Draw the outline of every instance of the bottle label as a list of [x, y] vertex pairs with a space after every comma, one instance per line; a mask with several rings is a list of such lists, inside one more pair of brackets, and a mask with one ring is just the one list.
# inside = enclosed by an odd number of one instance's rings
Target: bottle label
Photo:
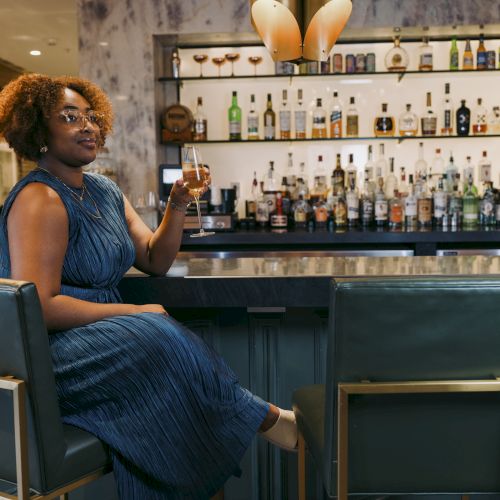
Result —
[[446, 214], [447, 210], [447, 198], [446, 193], [442, 192], [438, 192], [435, 194], [434, 201], [434, 217], [437, 219], [442, 219], [442, 217]]
[[239, 121], [230, 121], [229, 124], [229, 131], [230, 135], [237, 135], [241, 134], [241, 122]]
[[459, 55], [458, 51], [453, 51], [450, 56], [450, 69], [458, 69], [459, 65]]
[[482, 204], [481, 205], [481, 213], [486, 217], [490, 217], [492, 216], [494, 212], [494, 208], [495, 208], [493, 204], [490, 200], [483, 200]]
[[267, 204], [268, 208], [268, 212], [269, 214], [273, 214], [275, 212], [276, 208], [276, 196], [275, 192], [266, 192], [268, 193], [264, 193], [264, 200]]
[[491, 164], [487, 163], [489, 164], [484, 164], [480, 166], [480, 181], [483, 182], [491, 182]]
[[248, 118], [248, 135], [251, 136], [257, 136], [258, 134], [258, 116], [253, 116], [249, 115]]
[[425, 198], [418, 200], [417, 205], [418, 217], [418, 221], [422, 223], [427, 223], [431, 222], [432, 218], [432, 200], [429, 198]]
[[486, 67], [487, 63], [487, 52], [483, 51], [484, 52], [478, 52], [477, 57], [477, 66], [480, 67]]
[[498, 224], [500, 221], [500, 204], [498, 204], [495, 206], [496, 212], [496, 220]]
[[374, 210], [374, 205], [372, 201], [367, 198], [363, 200], [362, 207], [362, 216], [364, 220], [371, 220], [373, 216]]
[[444, 128], [447, 129], [451, 129], [452, 127], [452, 115], [451, 110], [445, 110], [444, 113]]
[[359, 200], [356, 194], [352, 194], [354, 195], [348, 195], [347, 202], [347, 216], [349, 220], [358, 220], [359, 218]]
[[416, 217], [417, 215], [417, 203], [416, 198], [412, 196], [408, 196], [405, 200], [405, 210], [406, 216], [412, 217]]
[[347, 135], [353, 136], [357, 136], [358, 134], [358, 116], [356, 115], [349, 115], [351, 116], [347, 116], [347, 125], [346, 123], [347, 130]]
[[306, 112], [304, 111], [296, 111], [295, 114], [295, 127], [296, 133], [305, 133], [306, 127]]
[[313, 119], [313, 127], [324, 128], [326, 124], [326, 117], [324, 116], [314, 116]]
[[377, 200], [375, 203], [375, 219], [378, 221], [383, 221], [387, 220], [388, 212], [388, 204], [386, 200]]
[[280, 131], [283, 132], [290, 132], [291, 126], [291, 115], [290, 111], [280, 111], [279, 115], [280, 119]]
[[267, 222], [269, 217], [269, 214], [268, 205], [266, 201], [259, 201], [257, 205], [256, 216], [256, 221], [259, 222]]
[[390, 212], [390, 222], [394, 224], [401, 224], [403, 220], [403, 209], [402, 205], [397, 204], [399, 205], [392, 206]]
[[270, 116], [266, 116], [265, 121], [264, 133], [266, 138], [274, 138], [275, 136], [275, 127], [272, 123], [272, 117]]
[[463, 63], [464, 68], [471, 67], [471, 69], [474, 65], [474, 61], [472, 53], [470, 56], [464, 54]]
[[322, 206], [315, 208], [315, 218], [316, 222], [326, 222], [328, 218], [328, 212], [326, 208], [327, 207]]
[[433, 54], [431, 53], [425, 53], [420, 56], [420, 66], [427, 67], [432, 67], [433, 65]]
[[341, 137], [342, 133], [342, 111], [338, 110], [333, 110], [330, 117], [330, 122], [331, 136], [334, 137]]
[[434, 135], [436, 134], [437, 126], [437, 121], [436, 117], [425, 117], [423, 118], [422, 119], [422, 131], [423, 135]]

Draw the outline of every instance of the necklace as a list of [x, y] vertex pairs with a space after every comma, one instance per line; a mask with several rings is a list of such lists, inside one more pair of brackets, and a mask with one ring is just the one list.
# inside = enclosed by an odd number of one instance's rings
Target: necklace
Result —
[[[85, 212], [89, 215], [95, 219], [101, 219], [102, 217], [99, 209], [96, 202], [87, 188], [84, 180], [82, 178], [82, 190], [81, 194], [76, 193], [73, 189], [66, 184], [63, 180], [46, 169], [39, 166], [37, 166], [37, 169], [45, 172], [52, 177], [58, 180], [69, 192], [72, 197], [78, 202], [84, 212]], [[93, 204], [95, 209], [95, 213], [93, 213], [86, 208], [84, 202], [84, 197], [86, 193]]]

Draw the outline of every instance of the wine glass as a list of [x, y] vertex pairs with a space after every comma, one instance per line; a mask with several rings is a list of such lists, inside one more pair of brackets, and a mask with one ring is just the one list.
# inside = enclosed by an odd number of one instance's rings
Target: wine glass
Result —
[[158, 213], [159, 205], [157, 192], [151, 191], [147, 191], [143, 192], [133, 192], [131, 196], [131, 201], [133, 206], [145, 224], [154, 232], [158, 226]]
[[220, 78], [221, 74], [221, 66], [226, 63], [224, 62], [226, 61], [225, 57], [213, 57], [212, 60], [213, 63], [217, 66], [218, 70], [218, 75]]
[[240, 54], [238, 53], [229, 53], [225, 55], [225, 57], [231, 64], [231, 76], [234, 76], [234, 62], [238, 61], [240, 57]]
[[200, 228], [200, 232], [191, 234], [190, 237], [204, 237], [216, 234], [213, 232], [205, 232], [202, 226], [202, 222], [199, 203], [200, 194], [204, 187], [204, 183], [207, 177], [208, 169], [201, 161], [201, 156], [197, 147], [193, 146], [189, 146], [181, 148], [182, 168], [184, 184], [189, 190], [190, 194], [194, 197], [197, 209]]
[[249, 58], [248, 56], [248, 60], [254, 67], [254, 76], [257, 76], [257, 65], [258, 65], [262, 62], [263, 58], [260, 56], [250, 56]]
[[193, 58], [200, 66], [200, 78], [203, 77], [202, 68], [203, 63], [207, 61], [208, 57], [208, 55], [206, 54], [196, 54], [192, 56], [194, 57]]

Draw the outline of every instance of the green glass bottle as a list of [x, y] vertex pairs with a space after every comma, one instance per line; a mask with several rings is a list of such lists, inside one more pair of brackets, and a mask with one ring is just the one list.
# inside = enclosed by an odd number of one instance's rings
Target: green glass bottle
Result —
[[459, 70], [459, 53], [457, 45], [457, 41], [456, 37], [452, 37], [452, 43], [450, 51], [450, 65], [449, 69], [452, 70]]
[[463, 196], [463, 227], [472, 227], [478, 225], [479, 215], [479, 199], [477, 189], [473, 184], [473, 180], [470, 175], [465, 188]]
[[241, 128], [242, 116], [241, 109], [238, 105], [237, 98], [237, 92], [233, 90], [232, 95], [232, 103], [228, 110], [229, 132], [229, 141], [237, 141], [241, 140]]

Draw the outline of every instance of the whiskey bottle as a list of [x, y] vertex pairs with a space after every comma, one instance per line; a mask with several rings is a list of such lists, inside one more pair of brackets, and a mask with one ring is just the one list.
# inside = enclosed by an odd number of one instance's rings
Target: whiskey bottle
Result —
[[455, 71], [459, 69], [459, 52], [457, 44], [457, 40], [456, 36], [453, 36], [450, 51], [450, 60], [449, 69], [453, 71]]
[[457, 135], [462, 136], [468, 136], [470, 131], [470, 126], [471, 114], [470, 109], [466, 107], [466, 101], [461, 99], [461, 105], [458, 109], [456, 113], [456, 119]]
[[304, 108], [303, 101], [303, 93], [302, 89], [298, 89], [298, 96], [296, 108], [294, 113], [295, 123], [295, 139], [306, 139], [306, 112]]
[[237, 141], [241, 140], [241, 109], [238, 105], [237, 98], [237, 92], [233, 90], [232, 95], [232, 104], [228, 110], [229, 132], [229, 141]]
[[251, 93], [250, 100], [250, 110], [247, 117], [247, 140], [260, 140], [259, 129], [259, 117], [256, 111], [255, 106], [255, 95]]
[[388, 71], [401, 72], [406, 70], [408, 66], [409, 60], [408, 54], [405, 49], [400, 46], [400, 36], [394, 38], [394, 46], [390, 49], [386, 55], [385, 60], [385, 64]]
[[431, 94], [429, 91], [427, 94], [427, 102], [426, 109], [422, 117], [421, 122], [421, 128], [423, 136], [435, 136], [437, 132], [437, 118], [432, 108], [432, 101]]
[[411, 111], [411, 104], [406, 104], [406, 111], [400, 116], [399, 121], [399, 132], [401, 136], [416, 136], [418, 133], [418, 118], [416, 114]]
[[477, 101], [477, 106], [474, 111], [474, 116], [472, 129], [474, 135], [485, 135], [487, 132], [487, 109], [483, 106], [481, 97]]
[[279, 112], [280, 132], [280, 139], [291, 139], [291, 112], [288, 103], [287, 94], [287, 90], [284, 89], [282, 92], [282, 101], [281, 108]]
[[484, 36], [482, 33], [480, 36], [478, 50], [477, 48], [476, 65], [476, 69], [479, 70], [483, 70], [487, 69], [487, 51], [484, 44]]
[[341, 189], [343, 189], [345, 185], [345, 173], [341, 165], [341, 155], [337, 153], [336, 160], [336, 167], [333, 171], [331, 179], [332, 183], [332, 190], [333, 196], [337, 196]]
[[445, 87], [445, 95], [443, 105], [442, 123], [441, 134], [447, 136], [452, 135], [453, 131], [453, 104], [451, 100], [450, 93], [450, 84], [446, 82]]
[[358, 112], [355, 106], [355, 98], [351, 96], [350, 101], [350, 105], [347, 111], [346, 120], [346, 137], [359, 137], [359, 119]]
[[468, 38], [466, 41], [466, 45], [465, 50], [463, 56], [463, 62], [462, 69], [465, 70], [473, 70], [474, 68], [474, 57], [472, 52], [470, 40]]
[[316, 103], [316, 107], [313, 111], [313, 115], [312, 134], [312, 139], [321, 139], [327, 137], [326, 117], [326, 113], [322, 106], [322, 99], [317, 97]]
[[275, 113], [272, 108], [272, 96], [269, 92], [267, 95], [267, 103], [266, 110], [264, 114], [264, 140], [274, 140], [276, 131], [276, 117]]
[[275, 213], [271, 215], [270, 220], [271, 229], [275, 230], [286, 231], [288, 223], [287, 217], [283, 212], [283, 203], [282, 196], [281, 192], [277, 192], [276, 197], [276, 209]]
[[432, 71], [433, 67], [433, 49], [431, 45], [429, 45], [429, 38], [424, 36], [422, 44], [419, 48], [419, 71]]
[[340, 101], [338, 97], [338, 92], [334, 90], [333, 97], [332, 108], [330, 116], [330, 138], [342, 138], [342, 107]]
[[347, 226], [347, 205], [345, 197], [345, 190], [342, 188], [337, 195], [334, 200], [334, 208], [333, 206], [334, 214], [334, 219], [336, 227], [343, 227]]
[[374, 135], [377, 137], [381, 137], [394, 136], [395, 132], [395, 127], [394, 118], [387, 113], [388, 106], [387, 103], [382, 103], [382, 111], [381, 115], [375, 118], [374, 123]]
[[207, 141], [207, 119], [205, 113], [204, 115], [202, 97], [197, 97], [197, 108], [193, 118], [194, 118], [194, 126], [193, 141]]

